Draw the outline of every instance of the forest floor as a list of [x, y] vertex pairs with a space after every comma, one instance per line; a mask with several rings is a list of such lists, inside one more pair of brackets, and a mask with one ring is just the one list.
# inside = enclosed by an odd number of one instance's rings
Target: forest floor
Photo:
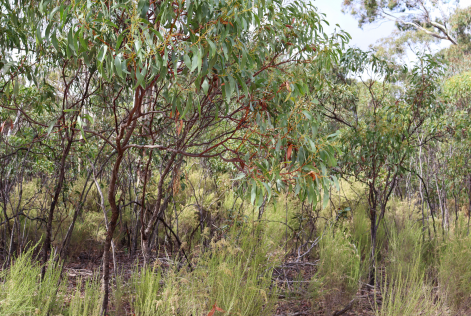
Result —
[[[376, 315], [373, 308], [375, 299], [377, 304], [382, 301], [378, 290], [375, 294], [371, 286], [365, 284], [356, 294], [353, 300], [345, 303], [343, 308], [337, 309], [332, 309], [332, 302], [317, 302], [313, 304], [314, 299], [309, 296], [309, 285], [316, 272], [316, 262], [295, 262], [292, 257], [287, 259], [283, 264], [274, 268], [272, 279], [273, 283], [277, 285], [279, 292], [274, 316], [292, 316], [329, 315], [338, 316], [343, 315], [347, 316], [360, 315]], [[68, 290], [72, 294], [79, 280], [84, 280], [96, 277], [101, 268], [101, 253], [94, 250], [71, 257], [63, 269], [68, 278]], [[142, 266], [143, 256], [131, 256], [123, 251], [117, 251], [115, 255], [118, 268], [117, 272], [123, 279], [125, 284], [130, 280], [131, 276], [136, 269], [137, 265]], [[152, 261], [163, 269], [169, 268], [169, 253], [154, 253]], [[122, 307], [125, 315], [133, 315], [131, 307], [127, 304]], [[338, 297], [330, 298], [338, 303], [343, 300]]]

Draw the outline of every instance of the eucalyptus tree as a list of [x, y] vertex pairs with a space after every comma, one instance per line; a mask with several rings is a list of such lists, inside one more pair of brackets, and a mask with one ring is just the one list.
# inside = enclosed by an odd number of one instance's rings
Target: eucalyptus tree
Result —
[[[46, 262], [50, 248], [52, 235], [52, 225], [54, 214], [64, 182], [66, 174], [66, 161], [75, 140], [75, 131], [61, 128], [56, 132], [51, 143], [44, 143], [44, 135], [49, 135], [54, 125], [50, 123], [54, 116], [53, 111], [62, 106], [62, 110], [57, 119], [61, 127], [69, 125], [76, 121], [76, 114], [67, 112], [76, 112], [75, 107], [83, 106], [84, 97], [71, 94], [71, 85], [75, 83], [73, 79], [67, 80], [69, 69], [62, 68], [59, 91], [54, 90], [45, 74], [51, 69], [47, 64], [54, 60], [48, 57], [44, 58], [45, 62], [41, 62], [44, 52], [41, 51], [41, 34], [37, 32], [38, 23], [44, 22], [41, 18], [41, 13], [44, 9], [41, 3], [32, 2], [27, 4], [9, 1], [2, 1], [2, 17], [0, 21], [2, 30], [0, 40], [1, 62], [2, 71], [0, 80], [2, 93], [1, 104], [1, 110], [4, 121], [2, 125], [2, 131], [5, 136], [4, 140], [6, 147], [18, 153], [25, 151], [29, 154], [34, 147], [33, 153], [37, 158], [39, 153], [56, 163], [58, 172], [51, 205], [45, 219], [40, 215], [39, 219], [46, 223], [46, 234], [43, 246], [43, 261]], [[22, 212], [17, 211], [14, 215], [16, 221]], [[18, 211], [21, 201], [21, 189], [20, 188], [18, 207]], [[51, 127], [46, 133], [43, 128]], [[36, 152], [40, 146], [41, 153]]]
[[[103, 264], [104, 314], [108, 307], [110, 246], [120, 213], [118, 190], [123, 160], [127, 152], [146, 153], [148, 167], [153, 160], [157, 165], [157, 194], [152, 204], [146, 200], [146, 186], [149, 179], [146, 171], [139, 205], [141, 221], [141, 245], [146, 263], [150, 260], [149, 237], [171, 201], [174, 186], [178, 184], [179, 170], [183, 157], [216, 158], [234, 165], [240, 172], [235, 179], [247, 181], [251, 185], [250, 198], [254, 204], [261, 205], [264, 195], [270, 196], [280, 190], [292, 190], [302, 198], [317, 201], [322, 189], [326, 192], [333, 179], [327, 169], [335, 164], [333, 138], [316, 135], [318, 122], [313, 113], [313, 106], [303, 96], [310, 90], [302, 78], [310, 66], [317, 65], [317, 70], [328, 67], [339, 59], [343, 45], [349, 36], [341, 33], [331, 40], [323, 31], [323, 18], [317, 14], [314, 7], [295, 1], [286, 6], [281, 0], [197, 1], [78, 1], [63, 3], [50, 0], [37, 4], [26, 1], [15, 3], [8, 18], [14, 20], [20, 12], [34, 10], [35, 23], [22, 31], [27, 39], [34, 39], [34, 62], [30, 64], [39, 87], [50, 72], [57, 71], [62, 82], [48, 83], [63, 102], [52, 109], [50, 124], [34, 121], [41, 130], [39, 134], [43, 139], [60, 130], [67, 134], [64, 155], [75, 141], [107, 145], [113, 167], [108, 184], [107, 201], [111, 214], [104, 245]], [[320, 88], [321, 76], [313, 76]]]
[[453, 30], [449, 22], [450, 14], [447, 12], [457, 7], [458, 2], [426, 0], [398, 0], [394, 1], [380, 0], [376, 1], [362, 0], [343, 0], [343, 10], [351, 14], [358, 19], [359, 25], [361, 27], [366, 24], [388, 20], [394, 22], [400, 31], [404, 31], [413, 30], [422, 32], [436, 39], [448, 41], [454, 45], [458, 44], [457, 38], [453, 35]]
[[[471, 213], [471, 156], [469, 140], [470, 138], [470, 121], [469, 117], [471, 109], [471, 74], [468, 70], [449, 77], [443, 84], [444, 93], [449, 100], [450, 111], [447, 111], [446, 119], [443, 123], [444, 128], [448, 130], [451, 137], [450, 142], [454, 148], [452, 154], [446, 153], [450, 165], [449, 169], [454, 176], [448, 180], [455, 194], [459, 196], [456, 192], [467, 192], [467, 208], [468, 218], [467, 223], [468, 227], [467, 231], [469, 235], [469, 229]], [[459, 205], [459, 199], [455, 198], [455, 208]], [[456, 211], [456, 217], [458, 217], [458, 211]]]
[[[315, 98], [322, 108], [321, 113], [335, 124], [336, 128], [340, 128], [340, 140], [342, 153], [339, 157], [339, 171], [346, 180], [353, 178], [365, 185], [368, 204], [368, 216], [370, 220], [371, 257], [370, 284], [374, 283], [376, 255], [376, 242], [378, 228], [385, 215], [388, 202], [401, 175], [408, 173], [409, 159], [418, 147], [427, 143], [435, 137], [436, 118], [440, 115], [444, 102], [439, 98], [441, 71], [439, 65], [429, 56], [421, 57], [419, 64], [411, 69], [403, 68], [406, 78], [403, 82], [396, 82], [395, 77], [400, 75], [384, 61], [378, 59], [372, 55], [351, 49], [344, 55], [339, 67], [330, 77], [326, 76], [332, 83], [316, 94]], [[368, 70], [377, 77], [363, 80], [361, 76]], [[418, 134], [425, 136], [422, 142], [418, 142]]]

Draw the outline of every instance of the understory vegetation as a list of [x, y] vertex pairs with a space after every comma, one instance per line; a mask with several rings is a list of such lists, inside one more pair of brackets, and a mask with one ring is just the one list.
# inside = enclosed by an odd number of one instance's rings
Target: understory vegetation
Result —
[[[282, 196], [265, 206], [264, 216], [270, 220], [258, 221], [258, 210], [253, 207], [241, 208], [236, 216], [226, 209], [215, 222], [219, 229], [212, 238], [206, 230], [194, 237], [191, 251], [186, 241], [180, 245], [162, 230], [157, 237], [159, 246], [150, 265], [144, 266], [141, 259], [130, 256], [127, 243], [122, 243], [115, 248], [120, 260], [128, 262], [126, 272], [118, 265], [112, 275], [109, 315], [208, 315], [212, 311], [237, 315], [274, 315], [280, 305], [289, 302], [306, 302], [312, 314], [332, 314], [341, 310], [352, 302], [358, 313], [384, 315], [465, 315], [469, 312], [471, 289], [468, 281], [471, 273], [468, 267], [471, 257], [471, 238], [467, 233], [467, 223], [464, 214], [444, 235], [439, 232], [430, 240], [427, 231], [434, 228], [422, 226], [419, 206], [412, 201], [410, 205], [395, 198], [391, 201], [391, 210], [379, 231], [377, 252], [376, 287], [368, 286], [369, 262], [369, 220], [366, 213], [365, 198], [358, 199], [347, 182], [342, 182], [341, 187], [346, 195], [333, 191], [329, 207], [306, 210], [301, 203]], [[0, 315], [99, 315], [103, 296], [99, 267], [95, 264], [83, 274], [69, 262], [77, 262], [72, 255], [65, 265], [57, 263], [57, 257], [51, 257], [47, 265], [47, 276], [41, 280], [41, 264], [34, 259], [39, 247], [30, 241], [23, 251], [1, 275], [0, 300]], [[87, 245], [100, 243], [101, 233], [93, 223], [93, 218], [84, 218], [82, 234], [89, 237], [71, 243], [72, 248], [96, 252]], [[181, 236], [189, 235], [196, 225], [192, 215], [181, 213]], [[348, 202], [355, 206], [344, 213], [334, 207], [337, 203]], [[228, 206], [238, 205], [231, 196], [225, 195], [220, 204]], [[316, 246], [304, 256], [312, 241]], [[305, 239], [309, 230], [314, 231], [310, 240]]]
[[343, 30], [327, 31], [330, 20], [310, 1], [256, 0], [0, 0], [0, 315], [116, 315], [241, 316], [264, 315], [471, 315], [471, 118], [471, 9], [440, 0], [343, 1], [343, 11], [356, 17], [360, 26], [387, 19], [396, 21], [397, 30], [366, 52], [351, 46], [351, 36]]

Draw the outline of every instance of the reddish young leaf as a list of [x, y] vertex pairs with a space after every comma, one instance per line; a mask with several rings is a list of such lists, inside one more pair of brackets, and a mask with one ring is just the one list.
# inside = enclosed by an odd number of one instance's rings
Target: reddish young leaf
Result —
[[309, 171], [311, 172], [307, 173], [307, 175], [311, 176], [312, 180], [315, 181], [315, 180], [318, 176], [318, 174], [313, 171]]
[[288, 82], [286, 80], [285, 84], [286, 88], [289, 92], [291, 92], [291, 88]]
[[288, 148], [286, 156], [286, 160], [289, 161], [291, 158], [292, 150], [293, 146], [291, 143]]
[[181, 131], [183, 127], [183, 120], [180, 120], [177, 127], [177, 135], [180, 135]]
[[218, 305], [214, 304], [211, 310], [208, 314], [207, 316], [213, 316], [216, 310], [217, 311], [224, 313], [225, 311], [217, 306]]

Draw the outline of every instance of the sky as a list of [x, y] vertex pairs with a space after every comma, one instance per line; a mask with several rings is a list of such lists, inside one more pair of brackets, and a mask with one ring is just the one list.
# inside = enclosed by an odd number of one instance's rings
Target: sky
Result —
[[[363, 50], [367, 50], [370, 44], [375, 44], [375, 42], [381, 38], [389, 35], [394, 29], [394, 23], [390, 21], [379, 23], [372, 25], [365, 25], [362, 30], [358, 27], [358, 23], [352, 15], [341, 13], [341, 5], [343, 0], [312, 0], [313, 4], [319, 9], [319, 11], [326, 14], [326, 18], [330, 25], [327, 29], [328, 32], [332, 32], [335, 28], [335, 24], [339, 24], [342, 29], [350, 34], [352, 38], [350, 45], [355, 46]], [[466, 7], [471, 5], [471, 0], [460, 0], [460, 7]]]

